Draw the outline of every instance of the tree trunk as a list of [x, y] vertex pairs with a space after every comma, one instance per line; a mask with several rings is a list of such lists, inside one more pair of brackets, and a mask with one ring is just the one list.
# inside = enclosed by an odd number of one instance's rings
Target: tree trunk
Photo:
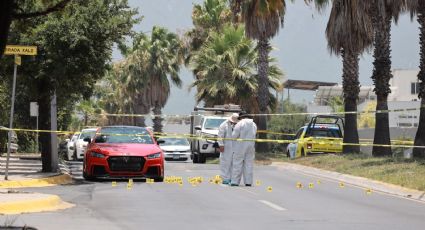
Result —
[[[419, 1], [417, 20], [420, 26], [420, 67], [419, 65], [420, 70], [418, 76], [418, 80], [420, 83], [420, 88], [419, 97], [421, 100], [420, 115], [419, 120], [419, 124], [415, 138], [414, 145], [417, 146], [421, 146], [425, 147], [425, 99], [424, 101], [425, 93], [425, 1]], [[413, 157], [418, 158], [425, 158], [425, 148], [413, 148]]]
[[346, 51], [342, 51], [343, 65], [343, 92], [345, 108], [345, 112], [355, 112], [353, 113], [345, 113], [345, 122], [343, 142], [344, 142], [343, 149], [343, 153], [360, 153], [359, 139], [357, 127], [357, 102], [360, 89], [360, 85], [358, 77], [359, 75], [359, 55], [356, 53]]
[[135, 125], [138, 126], [144, 127], [146, 126], [145, 121], [145, 117], [139, 115], [144, 115], [148, 113], [148, 108], [146, 108], [146, 106], [140, 103], [135, 102], [134, 110], [137, 115], [134, 119]]
[[[258, 75], [259, 76], [258, 83], [258, 93], [257, 98], [261, 114], [268, 114], [269, 92], [269, 83], [268, 76], [269, 62], [268, 64], [269, 46], [268, 40], [266, 37], [262, 37], [258, 42]], [[260, 115], [259, 119], [258, 130], [267, 130], [267, 117], [264, 115]], [[257, 152], [268, 152], [269, 148], [268, 143], [264, 142], [258, 142], [257, 145]], [[267, 133], [260, 133], [259, 136], [260, 139], [267, 139]]]
[[[391, 72], [391, 51], [390, 46], [391, 34], [391, 17], [387, 15], [385, 16], [379, 15], [375, 5], [373, 15], [374, 35], [374, 68], [372, 78], [374, 82], [375, 88], [374, 90], [377, 95], [377, 101], [376, 110], [388, 110], [388, 94], [391, 93], [389, 81], [393, 76]], [[391, 147], [375, 146], [376, 145], [391, 145], [389, 122], [389, 114], [386, 112], [381, 113], [377, 112], [375, 115], [376, 120], [375, 127], [373, 152], [372, 152], [373, 156], [392, 156]]]
[[162, 109], [160, 105], [157, 102], [154, 107], [153, 112], [155, 116], [153, 120], [153, 128], [155, 132], [162, 133], [162, 128], [163, 128], [162, 124], [163, 118], [161, 116], [162, 112], [161, 109]]
[[[50, 90], [50, 83], [46, 80], [40, 80], [38, 90], [39, 98], [38, 102], [39, 106], [39, 130], [50, 130], [50, 105], [51, 101]], [[39, 142], [41, 147], [42, 167], [42, 172], [52, 172], [51, 146], [51, 142], [50, 133], [46, 132], [41, 132], [39, 136]]]
[[14, 7], [14, 0], [1, 0], [0, 3], [0, 59], [2, 58], [5, 48], [7, 41], [9, 31], [12, 20], [12, 15]]

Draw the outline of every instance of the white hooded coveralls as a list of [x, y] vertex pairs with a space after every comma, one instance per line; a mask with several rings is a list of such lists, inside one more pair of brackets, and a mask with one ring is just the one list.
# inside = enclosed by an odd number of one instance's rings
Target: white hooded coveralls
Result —
[[[233, 125], [232, 124], [229, 120], [226, 120], [220, 125], [218, 135], [219, 141], [218, 139], [219, 146], [224, 146], [224, 152], [220, 152], [220, 166], [221, 176], [223, 180], [227, 180], [230, 181], [231, 177], [232, 164], [233, 154], [234, 153], [232, 143], [233, 145], [233, 140], [225, 140], [228, 138], [232, 138]], [[223, 139], [219, 138], [224, 138], [224, 141]]]
[[252, 141], [234, 141], [234, 147], [233, 162], [231, 183], [239, 185], [243, 173], [244, 179], [244, 183], [252, 185], [253, 181], [253, 172], [255, 153], [255, 143], [254, 139], [256, 138], [257, 127], [253, 120], [254, 119], [246, 119], [246, 118], [239, 121], [235, 126], [233, 132], [233, 138], [244, 139], [248, 139]]

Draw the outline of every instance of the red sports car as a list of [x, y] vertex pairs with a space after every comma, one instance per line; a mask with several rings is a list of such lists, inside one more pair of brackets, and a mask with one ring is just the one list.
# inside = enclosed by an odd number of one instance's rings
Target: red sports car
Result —
[[93, 139], [87, 138], [85, 139], [89, 144], [84, 155], [83, 168], [83, 177], [88, 180], [98, 178], [124, 178], [128, 177], [141, 178], [151, 178], [159, 182], [163, 181], [164, 175], [164, 158], [162, 150], [159, 147], [151, 132], [146, 128], [131, 126], [107, 126], [98, 129]]

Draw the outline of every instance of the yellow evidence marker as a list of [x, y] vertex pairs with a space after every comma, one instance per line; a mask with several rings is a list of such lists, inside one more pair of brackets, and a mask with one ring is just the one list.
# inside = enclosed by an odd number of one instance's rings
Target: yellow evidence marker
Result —
[[302, 183], [300, 182], [299, 181], [296, 185], [296, 186], [298, 189], [302, 189], [303, 187]]
[[256, 186], [260, 186], [261, 185], [261, 181], [260, 180], [256, 180]]
[[309, 183], [309, 189], [313, 189], [314, 188], [314, 184], [313, 183]]
[[339, 185], [340, 188], [344, 188], [345, 186], [346, 185], [342, 182], [340, 182]]
[[127, 190], [133, 189], [132, 188], [133, 184], [131, 183], [127, 183]]
[[272, 192], [272, 190], [273, 190], [271, 186], [268, 186], [267, 188], [267, 192]]
[[320, 185], [321, 184], [321, 180], [317, 180], [317, 184]]
[[372, 193], [372, 189], [366, 189], [365, 191], [367, 195], [371, 195]]
[[116, 181], [112, 181], [111, 185], [113, 186], [111, 187], [116, 187], [117, 186], [117, 182]]

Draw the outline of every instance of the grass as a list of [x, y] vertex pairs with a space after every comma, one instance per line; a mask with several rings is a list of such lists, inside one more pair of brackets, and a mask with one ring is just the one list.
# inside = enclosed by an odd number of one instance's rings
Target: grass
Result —
[[402, 186], [408, 188], [425, 191], [425, 161], [420, 161], [398, 158], [376, 158], [361, 154], [335, 155], [329, 154], [327, 155], [317, 155], [291, 160], [282, 157], [274, 160], [280, 161], [284, 161], [323, 169], [367, 178], [388, 183]]

